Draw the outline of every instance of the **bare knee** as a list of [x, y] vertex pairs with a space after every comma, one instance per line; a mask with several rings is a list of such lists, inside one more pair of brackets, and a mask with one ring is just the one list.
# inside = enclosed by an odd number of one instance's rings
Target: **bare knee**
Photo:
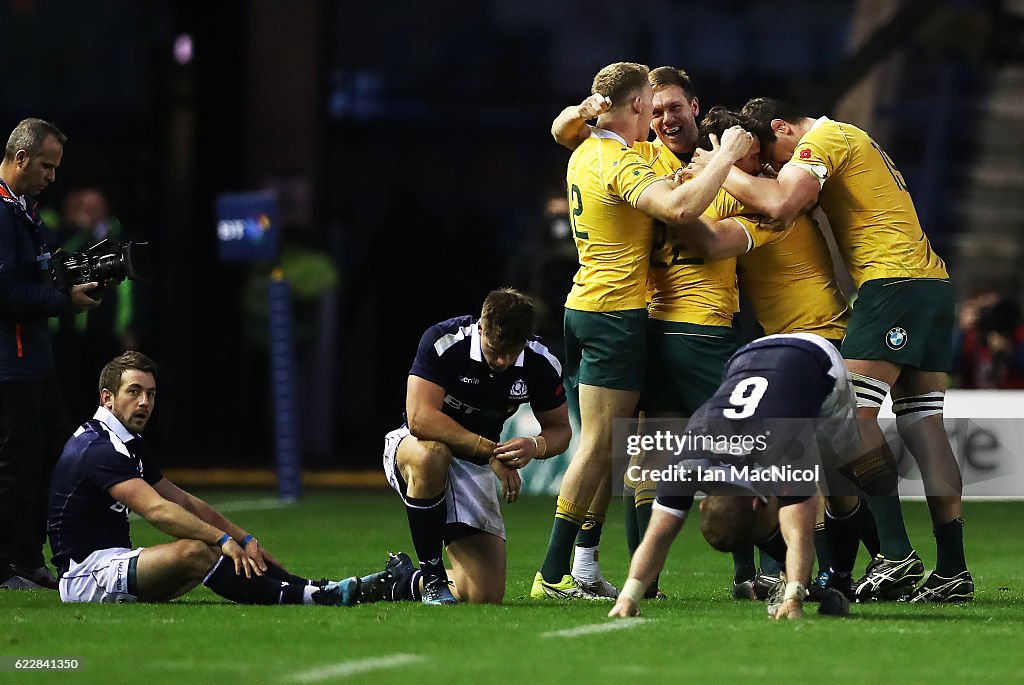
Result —
[[202, 579], [220, 556], [219, 552], [215, 551], [210, 545], [198, 540], [180, 540], [175, 544], [178, 548], [175, 553], [190, 571], [190, 577]]
[[435, 441], [417, 441], [404, 450], [400, 446], [398, 462], [402, 475], [408, 485], [411, 492], [417, 493], [421, 496], [440, 493], [445, 486], [451, 460], [453, 456], [449, 447], [443, 443]]

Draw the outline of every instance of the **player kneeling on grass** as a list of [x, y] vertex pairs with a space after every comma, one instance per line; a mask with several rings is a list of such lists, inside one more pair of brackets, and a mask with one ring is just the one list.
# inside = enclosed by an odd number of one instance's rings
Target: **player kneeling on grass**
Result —
[[[100, 377], [100, 405], [93, 418], [84, 423], [67, 442], [53, 473], [49, 506], [48, 531], [54, 564], [60, 572], [59, 591], [63, 602], [163, 602], [179, 597], [202, 583], [221, 596], [240, 604], [310, 604], [349, 605], [381, 599], [395, 582], [389, 569], [363, 578], [354, 577], [336, 582], [308, 580], [285, 571], [254, 537], [196, 497], [167, 480], [139, 437], [155, 409], [157, 366], [150, 358], [129, 350], [105, 365]], [[169, 543], [132, 550], [128, 517], [132, 510], [158, 529], [178, 539]]]
[[[701, 521], [705, 534], [716, 548], [729, 551], [754, 542], [773, 557], [786, 560], [787, 584], [779, 584], [769, 601], [769, 614], [776, 618], [800, 618], [814, 555], [814, 531], [817, 507], [814, 481], [778, 483], [741, 475], [721, 458], [730, 456], [710, 449], [698, 452], [699, 459], [683, 462], [683, 472], [697, 476], [677, 482], [661, 480], [650, 525], [631, 563], [629, 578], [609, 616], [637, 616], [639, 600], [665, 563], [670, 546], [682, 528], [697, 491], [731, 493], [731, 497], [707, 499], [707, 521]], [[829, 445], [828, 455], [853, 455], [858, 442], [853, 391], [842, 359], [832, 344], [813, 334], [770, 335], [741, 348], [728, 362], [720, 389], [696, 412], [687, 427], [688, 434], [722, 436], [764, 436], [766, 448], [759, 456], [774, 464], [790, 456], [793, 445]], [[851, 572], [859, 543], [861, 509], [856, 495], [831, 496], [826, 524], [832, 553], [833, 579], [846, 584], [836, 594], [849, 595]], [[846, 613], [848, 602], [831, 594], [823, 600], [823, 613]], [[829, 419], [811, 435], [804, 433], [807, 419]], [[726, 475], [721, 478], [709, 476], [716, 469]]]
[[[505, 288], [487, 294], [479, 321], [468, 315], [450, 319], [429, 327], [422, 337], [407, 381], [406, 424], [386, 435], [383, 462], [388, 482], [402, 496], [421, 569], [415, 570], [405, 555], [393, 556], [388, 566], [400, 576], [393, 599], [421, 601], [426, 604], [499, 603], [504, 597], [506, 577], [505, 529], [496, 489], [496, 476], [508, 503], [516, 501], [522, 482], [518, 471], [532, 460], [560, 454], [568, 447], [571, 433], [559, 362], [539, 339], [531, 335], [536, 314], [532, 300], [516, 290]], [[539, 435], [513, 438], [499, 444], [503, 423], [528, 401], [542, 429]], [[441, 550], [446, 547], [453, 569], [455, 595], [451, 592]]]

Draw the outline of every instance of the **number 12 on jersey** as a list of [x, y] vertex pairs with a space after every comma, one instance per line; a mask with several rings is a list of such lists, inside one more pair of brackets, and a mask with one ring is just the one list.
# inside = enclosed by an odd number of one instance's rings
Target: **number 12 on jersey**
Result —
[[588, 232], [578, 230], [576, 220], [584, 211], [581, 191], [576, 184], [572, 184], [569, 195], [570, 215], [574, 236], [579, 239], [586, 240], [590, 238]]

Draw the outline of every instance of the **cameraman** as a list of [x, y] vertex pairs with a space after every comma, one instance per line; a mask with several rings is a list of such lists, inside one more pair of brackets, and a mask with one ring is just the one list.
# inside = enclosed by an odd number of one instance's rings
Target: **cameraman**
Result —
[[59, 291], [52, 285], [49, 249], [42, 235], [36, 196], [55, 179], [55, 172], [61, 161], [66, 137], [54, 124], [31, 117], [20, 122], [8, 139], [0, 169], [0, 589], [56, 588], [56, 582], [43, 561], [42, 546], [45, 539], [46, 502], [51, 472], [69, 428], [56, 378], [47, 319], [65, 312], [90, 310], [100, 303], [87, 294], [98, 286], [97, 282], [76, 285], [69, 291]]

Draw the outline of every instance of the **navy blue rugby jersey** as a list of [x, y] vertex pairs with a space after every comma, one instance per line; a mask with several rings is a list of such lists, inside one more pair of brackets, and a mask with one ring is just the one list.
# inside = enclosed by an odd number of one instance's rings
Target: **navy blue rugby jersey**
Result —
[[51, 483], [47, 528], [55, 567], [65, 573], [71, 561], [80, 562], [96, 550], [120, 547], [131, 548], [127, 507], [110, 496], [107, 489], [121, 482], [134, 478], [142, 478], [152, 486], [164, 477], [157, 463], [148, 457], [143, 463], [142, 440], [128, 430], [105, 407], [99, 407], [93, 418], [82, 425], [67, 442], [55, 468]]
[[566, 402], [561, 375], [561, 364], [539, 338], [532, 336], [514, 364], [500, 374], [493, 373], [483, 358], [479, 329], [475, 317], [467, 315], [450, 319], [430, 327], [422, 336], [410, 373], [441, 386], [446, 392], [442, 410], [466, 429], [498, 442], [505, 421], [517, 411], [519, 405], [528, 402], [534, 411], [541, 412], [557, 408]]
[[726, 364], [720, 389], [693, 415], [723, 417], [734, 421], [748, 417], [755, 418], [854, 419], [856, 409], [854, 396], [844, 362], [836, 349], [824, 339], [814, 334], [798, 333], [766, 336], [741, 347]]

